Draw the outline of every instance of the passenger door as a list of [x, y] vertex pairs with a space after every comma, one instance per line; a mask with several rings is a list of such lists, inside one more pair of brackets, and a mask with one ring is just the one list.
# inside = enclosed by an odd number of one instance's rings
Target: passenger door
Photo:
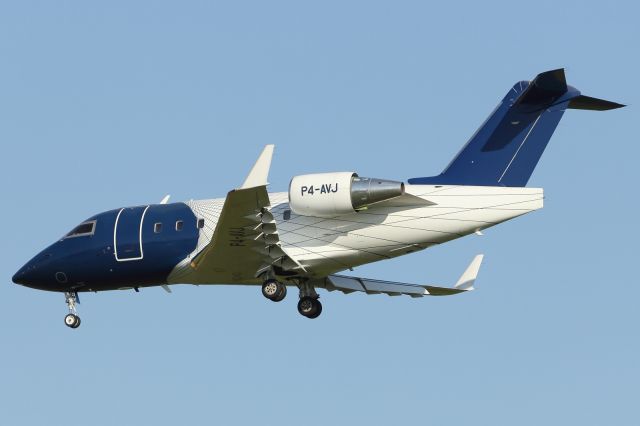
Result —
[[129, 261], [140, 260], [144, 258], [142, 238], [142, 228], [145, 214], [149, 206], [141, 206], [121, 209], [116, 217], [114, 233], [114, 252], [117, 261]]

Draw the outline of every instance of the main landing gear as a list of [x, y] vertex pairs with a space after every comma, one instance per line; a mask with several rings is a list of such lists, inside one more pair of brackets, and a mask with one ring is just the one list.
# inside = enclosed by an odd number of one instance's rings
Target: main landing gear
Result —
[[[306, 282], [301, 281], [297, 284], [300, 290], [300, 298], [297, 307], [300, 314], [308, 318], [316, 318], [322, 313], [322, 306], [318, 299], [320, 298], [313, 286]], [[287, 293], [287, 288], [285, 284], [273, 278], [270, 278], [265, 280], [262, 286], [262, 294], [268, 299], [275, 302], [279, 302], [283, 300]]]
[[64, 321], [67, 326], [74, 329], [79, 327], [81, 323], [81, 319], [76, 312], [76, 304], [79, 303], [77, 292], [65, 292], [65, 299], [67, 306], [68, 304], [69, 312], [70, 313], [65, 316]]

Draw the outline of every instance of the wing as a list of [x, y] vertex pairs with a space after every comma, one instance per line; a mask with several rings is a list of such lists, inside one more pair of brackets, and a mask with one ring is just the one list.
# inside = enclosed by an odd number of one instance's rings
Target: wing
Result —
[[302, 267], [287, 256], [281, 248], [273, 215], [269, 212], [270, 202], [266, 187], [268, 174], [273, 153], [273, 145], [267, 145], [253, 167], [242, 186], [228, 193], [211, 241], [195, 258], [191, 265], [197, 271], [198, 282], [252, 283], [259, 276], [273, 267], [290, 270]]
[[331, 275], [315, 283], [318, 287], [323, 287], [330, 291], [338, 290], [347, 293], [358, 291], [370, 294], [378, 294], [383, 293], [391, 296], [406, 295], [413, 297], [452, 295], [472, 290], [480, 268], [483, 259], [483, 255], [476, 255], [453, 288], [428, 285], [422, 285], [393, 282], [362, 278], [337, 275]]

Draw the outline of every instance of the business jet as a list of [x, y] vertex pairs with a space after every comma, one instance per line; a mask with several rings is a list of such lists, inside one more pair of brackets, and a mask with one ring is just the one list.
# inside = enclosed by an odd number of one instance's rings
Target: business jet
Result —
[[365, 177], [351, 171], [293, 176], [287, 192], [268, 193], [267, 182], [274, 146], [267, 144], [241, 186], [227, 193], [226, 198], [169, 203], [169, 195], [157, 204], [124, 207], [100, 213], [84, 221], [33, 258], [13, 276], [13, 282], [30, 288], [64, 293], [69, 312], [63, 320], [68, 327], [76, 328], [81, 324], [77, 309], [78, 293], [160, 286], [169, 293], [173, 284], [261, 286], [263, 296], [274, 302], [282, 301], [291, 287], [299, 290], [298, 312], [308, 318], [316, 318], [323, 312], [317, 290], [410, 296], [414, 297], [454, 295], [472, 290], [483, 258], [478, 254], [453, 286], [399, 283], [339, 274], [360, 265], [405, 255], [472, 234], [543, 207], [543, 190], [525, 186], [566, 109], [607, 110], [625, 105], [586, 96], [567, 84], [563, 68], [538, 74], [532, 81], [520, 81], [513, 86], [491, 114], [443, 172], [437, 176], [412, 178], [406, 182]]

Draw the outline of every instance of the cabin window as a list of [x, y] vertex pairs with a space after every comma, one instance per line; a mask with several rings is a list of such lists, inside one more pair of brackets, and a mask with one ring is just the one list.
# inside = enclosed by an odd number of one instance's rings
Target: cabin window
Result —
[[95, 232], [96, 220], [84, 222], [77, 226], [73, 229], [67, 234], [66, 234], [65, 238], [75, 237], [88, 236], [93, 235]]
[[205, 219], [204, 218], [200, 218], [199, 220], [198, 218], [197, 227], [200, 229], [204, 228], [205, 223]]
[[177, 220], [175, 226], [176, 231], [182, 231], [184, 224], [185, 223], [181, 220]]
[[162, 230], [162, 223], [155, 223], [154, 226], [154, 233], [160, 233]]

